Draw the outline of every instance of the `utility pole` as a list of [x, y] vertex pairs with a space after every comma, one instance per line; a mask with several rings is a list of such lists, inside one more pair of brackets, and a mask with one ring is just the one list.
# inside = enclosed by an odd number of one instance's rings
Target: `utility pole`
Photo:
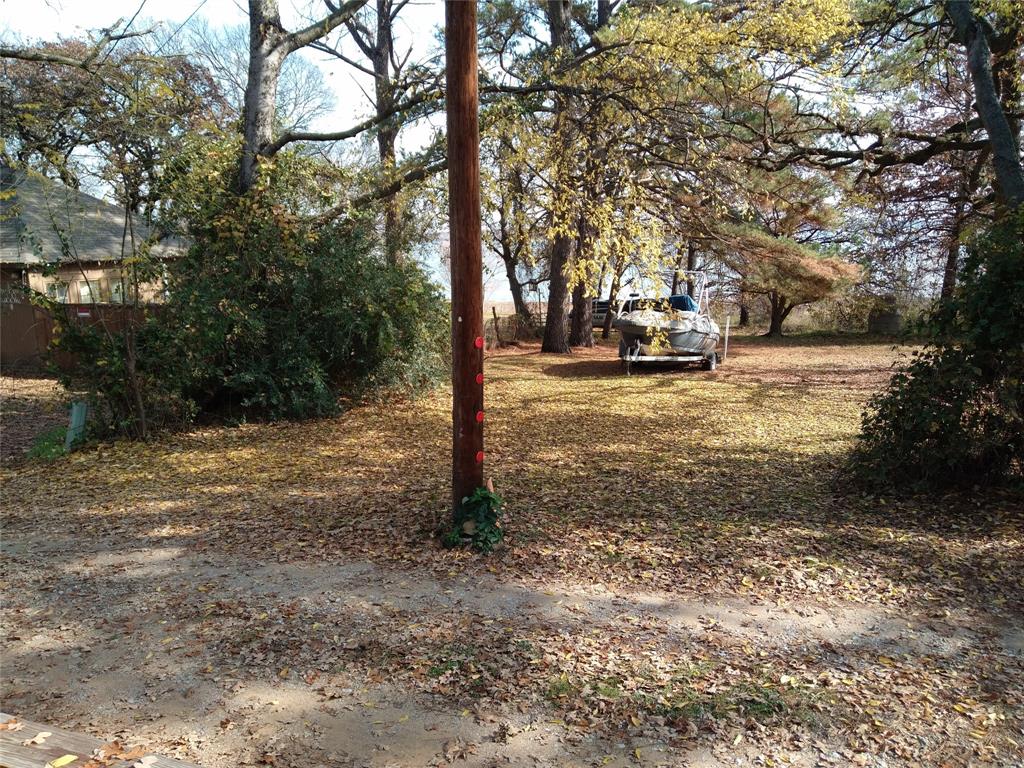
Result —
[[483, 319], [478, 110], [476, 0], [446, 0], [446, 98], [450, 236], [453, 415], [453, 507], [457, 509], [464, 498], [483, 485], [483, 352]]

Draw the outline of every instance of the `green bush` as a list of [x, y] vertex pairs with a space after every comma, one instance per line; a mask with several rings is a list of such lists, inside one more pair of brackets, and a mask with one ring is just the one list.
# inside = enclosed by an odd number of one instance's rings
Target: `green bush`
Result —
[[504, 538], [504, 531], [501, 526], [502, 498], [487, 487], [480, 487], [475, 490], [471, 496], [465, 497], [453, 516], [451, 528], [444, 538], [444, 544], [449, 547], [467, 546], [483, 554], [490, 553]]
[[67, 390], [84, 393], [89, 405], [89, 431], [93, 436], [122, 435], [143, 439], [152, 431], [177, 428], [191, 422], [197, 413], [196, 405], [184, 396], [182, 375], [168, 330], [163, 322], [148, 312], [141, 312], [136, 320], [124, 328], [106, 328], [102, 325], [84, 326], [72, 322], [60, 323], [54, 342], [56, 349], [68, 353], [75, 363], [73, 368], [57, 370], [62, 384]]
[[281, 223], [265, 220], [256, 225], [257, 234], [236, 245], [216, 239], [198, 241], [178, 271], [167, 315], [176, 328], [174, 342], [185, 371], [185, 396], [205, 412], [234, 414], [253, 413], [274, 418], [305, 418], [335, 412], [339, 395], [361, 397], [384, 391], [415, 391], [437, 380], [446, 369], [444, 353], [448, 330], [444, 300], [416, 266], [393, 266], [374, 256], [367, 229], [332, 227], [304, 237], [296, 250], [282, 244]]
[[[140, 436], [140, 415], [151, 428], [186, 424], [196, 418], [306, 418], [335, 413], [341, 398], [355, 399], [395, 392], [410, 393], [436, 382], [447, 372], [448, 319], [445, 298], [416, 264], [390, 265], [381, 257], [370, 222], [356, 218], [322, 225], [310, 213], [320, 193], [315, 175], [307, 172], [308, 159], [283, 157], [265, 168], [258, 187], [239, 197], [227, 182], [235, 156], [230, 145], [202, 156], [217, 172], [189, 170], [174, 191], [174, 215], [185, 224], [193, 245], [173, 269], [166, 304], [145, 319], [128, 345], [122, 334], [112, 338], [88, 329], [69, 329], [60, 344], [80, 360], [73, 387], [93, 392], [114, 431]], [[129, 349], [134, 351], [133, 365], [129, 367]]]
[[940, 304], [928, 321], [929, 345], [891, 379], [887, 389], [872, 399], [865, 414], [860, 439], [852, 458], [852, 476], [870, 490], [937, 489], [1020, 480], [1024, 474], [1024, 212], [1018, 212], [972, 242], [960, 285], [953, 298]]

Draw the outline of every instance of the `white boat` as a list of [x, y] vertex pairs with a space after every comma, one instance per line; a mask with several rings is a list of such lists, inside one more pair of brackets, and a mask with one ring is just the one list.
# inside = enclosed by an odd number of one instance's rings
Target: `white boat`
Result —
[[715, 350], [720, 339], [720, 328], [710, 317], [691, 311], [640, 309], [621, 316], [613, 322], [621, 335], [620, 349], [640, 347], [641, 354], [673, 354], [691, 356], [704, 355]]
[[718, 359], [716, 349], [721, 337], [720, 328], [710, 316], [705, 272], [686, 272], [686, 276], [695, 286], [696, 300], [687, 294], [655, 299], [631, 299], [612, 324], [620, 334], [619, 356], [625, 363], [654, 361], [703, 362], [708, 369], [715, 369]]

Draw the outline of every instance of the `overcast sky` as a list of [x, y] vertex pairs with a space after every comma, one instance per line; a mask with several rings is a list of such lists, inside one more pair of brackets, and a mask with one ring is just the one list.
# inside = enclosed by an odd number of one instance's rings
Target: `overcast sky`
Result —
[[[132, 29], [142, 29], [159, 24], [172, 33], [191, 16], [205, 19], [211, 27], [248, 25], [247, 0], [0, 0], [0, 40], [11, 43], [50, 41], [60, 37], [77, 37], [113, 24], [119, 19], [127, 21], [138, 14]], [[362, 90], [372, 88], [368, 77], [335, 58], [309, 50], [299, 53], [320, 67], [335, 97], [335, 111], [313, 122], [314, 130], [341, 130], [370, 115], [371, 105]], [[403, 10], [396, 26], [396, 48], [403, 52], [413, 47], [412, 61], [421, 60], [436, 48], [436, 30], [444, 24], [443, 0], [412, 0]], [[289, 29], [298, 28], [323, 15], [325, 8], [323, 0], [279, 0], [283, 24]], [[443, 114], [403, 132], [401, 145], [407, 151], [416, 151], [429, 137], [434, 127], [443, 125]], [[488, 301], [511, 301], [511, 296], [496, 264], [488, 264], [490, 275], [485, 277], [485, 292]], [[358, 59], [362, 58], [350, 40], [345, 46], [346, 52]], [[436, 272], [439, 266], [432, 258], [430, 268]], [[341, 33], [335, 32], [332, 41]]]

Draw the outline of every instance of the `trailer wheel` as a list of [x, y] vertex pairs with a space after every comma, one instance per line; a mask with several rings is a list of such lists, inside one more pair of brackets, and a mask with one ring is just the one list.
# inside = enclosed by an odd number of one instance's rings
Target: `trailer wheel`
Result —
[[706, 357], [702, 367], [704, 371], [713, 371], [717, 369], [718, 359], [717, 353], [712, 352]]

